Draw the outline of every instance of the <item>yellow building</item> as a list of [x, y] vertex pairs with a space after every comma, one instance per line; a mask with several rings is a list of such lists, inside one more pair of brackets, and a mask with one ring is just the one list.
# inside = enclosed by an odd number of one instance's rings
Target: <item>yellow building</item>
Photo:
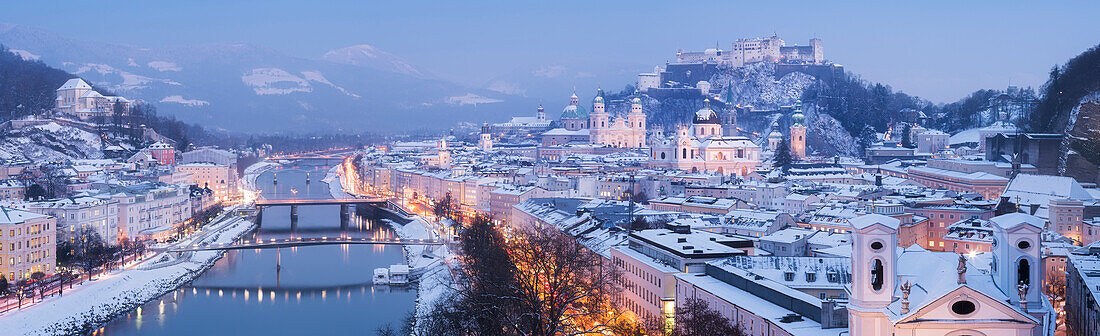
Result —
[[28, 278], [35, 272], [42, 272], [47, 275], [55, 272], [56, 258], [54, 254], [56, 242], [55, 243], [56, 218], [49, 216], [26, 211], [0, 207], [0, 274], [10, 281]]

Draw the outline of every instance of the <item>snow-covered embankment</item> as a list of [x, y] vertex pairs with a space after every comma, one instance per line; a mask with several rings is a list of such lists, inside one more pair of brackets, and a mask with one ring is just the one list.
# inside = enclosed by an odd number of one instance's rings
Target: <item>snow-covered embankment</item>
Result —
[[[64, 296], [48, 298], [43, 302], [0, 318], [0, 329], [6, 335], [65, 335], [88, 332], [97, 326], [107, 322], [192, 280], [214, 264], [225, 253], [218, 251], [202, 251], [182, 254], [178, 257], [171, 253], [164, 252], [153, 256], [129, 269], [112, 272], [93, 282], [87, 283], [71, 291], [66, 291]], [[252, 230], [255, 224], [241, 217], [226, 216], [218, 219], [197, 236], [180, 242], [177, 246], [184, 246], [194, 244], [231, 243]]]
[[[424, 316], [434, 306], [435, 302], [447, 293], [451, 277], [447, 265], [455, 263], [447, 245], [440, 246], [406, 245], [405, 249], [406, 261], [410, 267], [410, 274], [419, 281], [416, 311], [417, 316]], [[392, 227], [396, 235], [403, 239], [427, 239], [438, 238], [429, 228], [429, 224], [419, 217], [413, 217], [411, 221], [403, 225], [387, 218], [381, 221]], [[342, 183], [343, 172], [341, 166], [336, 166], [331, 169], [323, 181], [329, 184], [331, 197], [338, 198], [346, 198], [351, 197], [344, 189]]]

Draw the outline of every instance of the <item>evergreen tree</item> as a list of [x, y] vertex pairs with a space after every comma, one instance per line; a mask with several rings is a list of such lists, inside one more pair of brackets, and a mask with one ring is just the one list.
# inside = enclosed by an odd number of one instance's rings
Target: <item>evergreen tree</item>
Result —
[[41, 185], [37, 184], [32, 184], [25, 192], [25, 200], [36, 200], [44, 198], [48, 196], [46, 190]]
[[904, 127], [903, 130], [901, 142], [901, 146], [907, 148], [913, 148], [915, 147], [911, 139], [912, 137], [912, 126], [907, 123]]
[[792, 162], [792, 159], [790, 150], [789, 141], [784, 137], [779, 144], [774, 156], [774, 167], [781, 169], [784, 174], [788, 171]]

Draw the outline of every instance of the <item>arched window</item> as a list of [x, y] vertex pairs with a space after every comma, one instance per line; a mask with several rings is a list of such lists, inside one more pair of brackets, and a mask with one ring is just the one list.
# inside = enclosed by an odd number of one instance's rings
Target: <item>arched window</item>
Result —
[[1022, 284], [1030, 286], [1030, 267], [1029, 263], [1027, 259], [1021, 259], [1018, 264], [1018, 284]]
[[884, 281], [884, 267], [880, 259], [875, 259], [872, 264], [871, 275], [871, 284], [874, 290], [878, 291], [882, 289]]
[[682, 150], [682, 158], [685, 159], [687, 158], [687, 149], [685, 148], [683, 149]]

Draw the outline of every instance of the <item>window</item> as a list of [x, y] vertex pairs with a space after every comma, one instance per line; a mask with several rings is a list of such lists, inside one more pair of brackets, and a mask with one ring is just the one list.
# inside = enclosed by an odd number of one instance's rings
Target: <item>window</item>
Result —
[[882, 290], [884, 279], [884, 267], [880, 259], [875, 259], [872, 264], [871, 277], [871, 282], [872, 288], [876, 291]]
[[[1027, 259], [1020, 259], [1018, 266], [1018, 284], [1028, 285], [1030, 288], [1030, 267], [1029, 263]], [[1030, 289], [1027, 290], [1030, 291]]]
[[956, 302], [951, 305], [951, 311], [956, 314], [961, 315], [967, 315], [971, 314], [976, 311], [976, 305], [974, 302], [967, 300], [961, 300]]
[[807, 282], [815, 282], [816, 280], [816, 273], [806, 273], [805, 276]]

